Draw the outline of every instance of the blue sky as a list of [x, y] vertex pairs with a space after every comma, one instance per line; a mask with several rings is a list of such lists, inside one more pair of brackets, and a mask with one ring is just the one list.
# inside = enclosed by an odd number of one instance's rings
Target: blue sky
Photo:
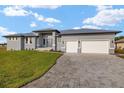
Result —
[[55, 5], [51, 6], [39, 5], [30, 6], [32, 5], [22, 6], [9, 6], [1, 5], [0, 8], [0, 42], [4, 42], [6, 40], [2, 37], [1, 36], [9, 34], [20, 33], [30, 32], [33, 30], [35, 30], [47, 28], [55, 28], [60, 30], [65, 29], [70, 29], [89, 28], [100, 29], [115, 30], [119, 30], [123, 31], [123, 32], [118, 35], [124, 35], [124, 10], [124, 6], [98, 6], [80, 5], [71, 5], [65, 6]]

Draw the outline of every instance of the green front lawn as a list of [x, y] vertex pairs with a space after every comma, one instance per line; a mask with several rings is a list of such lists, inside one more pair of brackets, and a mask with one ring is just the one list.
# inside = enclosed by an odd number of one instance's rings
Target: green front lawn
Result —
[[35, 79], [36, 79], [41, 76], [47, 71], [56, 63], [56, 60], [60, 55], [61, 57], [61, 53], [44, 52], [28, 51], [12, 51], [14, 52], [8, 51], [0, 51], [0, 87], [19, 87]]

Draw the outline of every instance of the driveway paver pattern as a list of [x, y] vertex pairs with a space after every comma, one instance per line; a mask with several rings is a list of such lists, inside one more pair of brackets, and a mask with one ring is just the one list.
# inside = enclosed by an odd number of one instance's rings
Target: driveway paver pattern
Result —
[[124, 59], [118, 57], [114, 55], [96, 54], [64, 54], [64, 55], [60, 57], [57, 61], [57, 62], [45, 75], [38, 79], [22, 87], [24, 87], [25, 88], [27, 87], [32, 88], [30, 87], [37, 88], [103, 88], [120, 87], [124, 87]]

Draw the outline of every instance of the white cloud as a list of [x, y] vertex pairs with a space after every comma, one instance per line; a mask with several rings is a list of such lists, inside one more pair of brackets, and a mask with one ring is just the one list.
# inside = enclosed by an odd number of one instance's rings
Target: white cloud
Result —
[[39, 21], [46, 22], [50, 24], [58, 23], [62, 22], [59, 20], [51, 17], [49, 18], [50, 17], [47, 18], [44, 17], [44, 16], [37, 13], [32, 13], [33, 16]]
[[39, 21], [43, 21], [44, 19], [44, 17], [43, 16], [38, 14], [39, 13], [32, 13], [33, 16]]
[[22, 9], [24, 8], [20, 6], [9, 6], [5, 8], [4, 8], [2, 12], [6, 15], [4, 16], [26, 16], [30, 14], [30, 12], [25, 10], [26, 9]]
[[[42, 15], [34, 12], [30, 10], [27, 11], [25, 8], [28, 6], [7, 6], [9, 7], [5, 7], [1, 12], [5, 14], [5, 16], [33, 16], [36, 20], [40, 21], [45, 22], [52, 25], [52, 24], [56, 23], [60, 23], [61, 21], [57, 19], [50, 17], [45, 17]], [[59, 7], [61, 6], [48, 6], [50, 5], [46, 6], [48, 5], [44, 6], [40, 5], [42, 6], [31, 6], [34, 7], [45, 8], [49, 8], [54, 9]]]
[[8, 29], [4, 27], [0, 26], [0, 35], [4, 35], [15, 34], [17, 32], [9, 31], [8, 30]]
[[34, 22], [33, 21], [30, 25], [30, 27], [37, 27], [37, 24]]
[[34, 8], [38, 8], [51, 9], [56, 9], [62, 6], [60, 5], [29, 5], [28, 7]]
[[75, 28], [71, 28], [74, 29], [80, 29], [82, 27], [73, 27]]
[[48, 22], [48, 26], [53, 27], [56, 25], [49, 23]]
[[2, 38], [0, 38], [0, 43], [6, 43], [6, 39]]
[[112, 9], [112, 6], [106, 5], [107, 6], [103, 5], [100, 5], [96, 6], [98, 11], [107, 10], [108, 9]]
[[93, 17], [85, 19], [83, 22], [85, 24], [91, 24], [99, 26], [112, 26], [116, 24], [122, 22], [120, 21], [124, 20], [124, 9], [118, 9], [106, 8], [102, 8], [100, 10], [97, 6], [97, 9], [99, 9], [98, 13]]
[[100, 27], [93, 25], [84, 25], [81, 27], [75, 27], [72, 29], [80, 29], [84, 28], [91, 29], [102, 29]]
[[44, 21], [50, 23], [60, 23], [61, 21], [57, 19], [53, 18], [45, 18]]
[[32, 14], [36, 20], [41, 21], [43, 21], [43, 23], [45, 19], [43, 15], [36, 13], [32, 13]]
[[100, 27], [92, 25], [86, 25], [82, 26], [82, 28], [86, 28], [93, 29], [102, 29]]

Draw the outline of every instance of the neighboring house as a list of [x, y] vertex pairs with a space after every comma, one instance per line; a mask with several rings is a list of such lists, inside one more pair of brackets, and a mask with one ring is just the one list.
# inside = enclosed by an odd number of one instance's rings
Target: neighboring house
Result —
[[116, 48], [116, 49], [120, 49], [124, 50], [124, 38], [116, 41], [115, 40]]
[[117, 32], [118, 33], [122, 31], [112, 31], [108, 30], [90, 29], [74, 29], [64, 30], [60, 31], [56, 29], [45, 29], [41, 30], [37, 30], [30, 33], [16, 34], [3, 36], [7, 38], [7, 50], [33, 50], [39, 48], [50, 48], [54, 51], [60, 51], [70, 53], [100, 53], [113, 54], [114, 52], [115, 47], [114, 38]]

